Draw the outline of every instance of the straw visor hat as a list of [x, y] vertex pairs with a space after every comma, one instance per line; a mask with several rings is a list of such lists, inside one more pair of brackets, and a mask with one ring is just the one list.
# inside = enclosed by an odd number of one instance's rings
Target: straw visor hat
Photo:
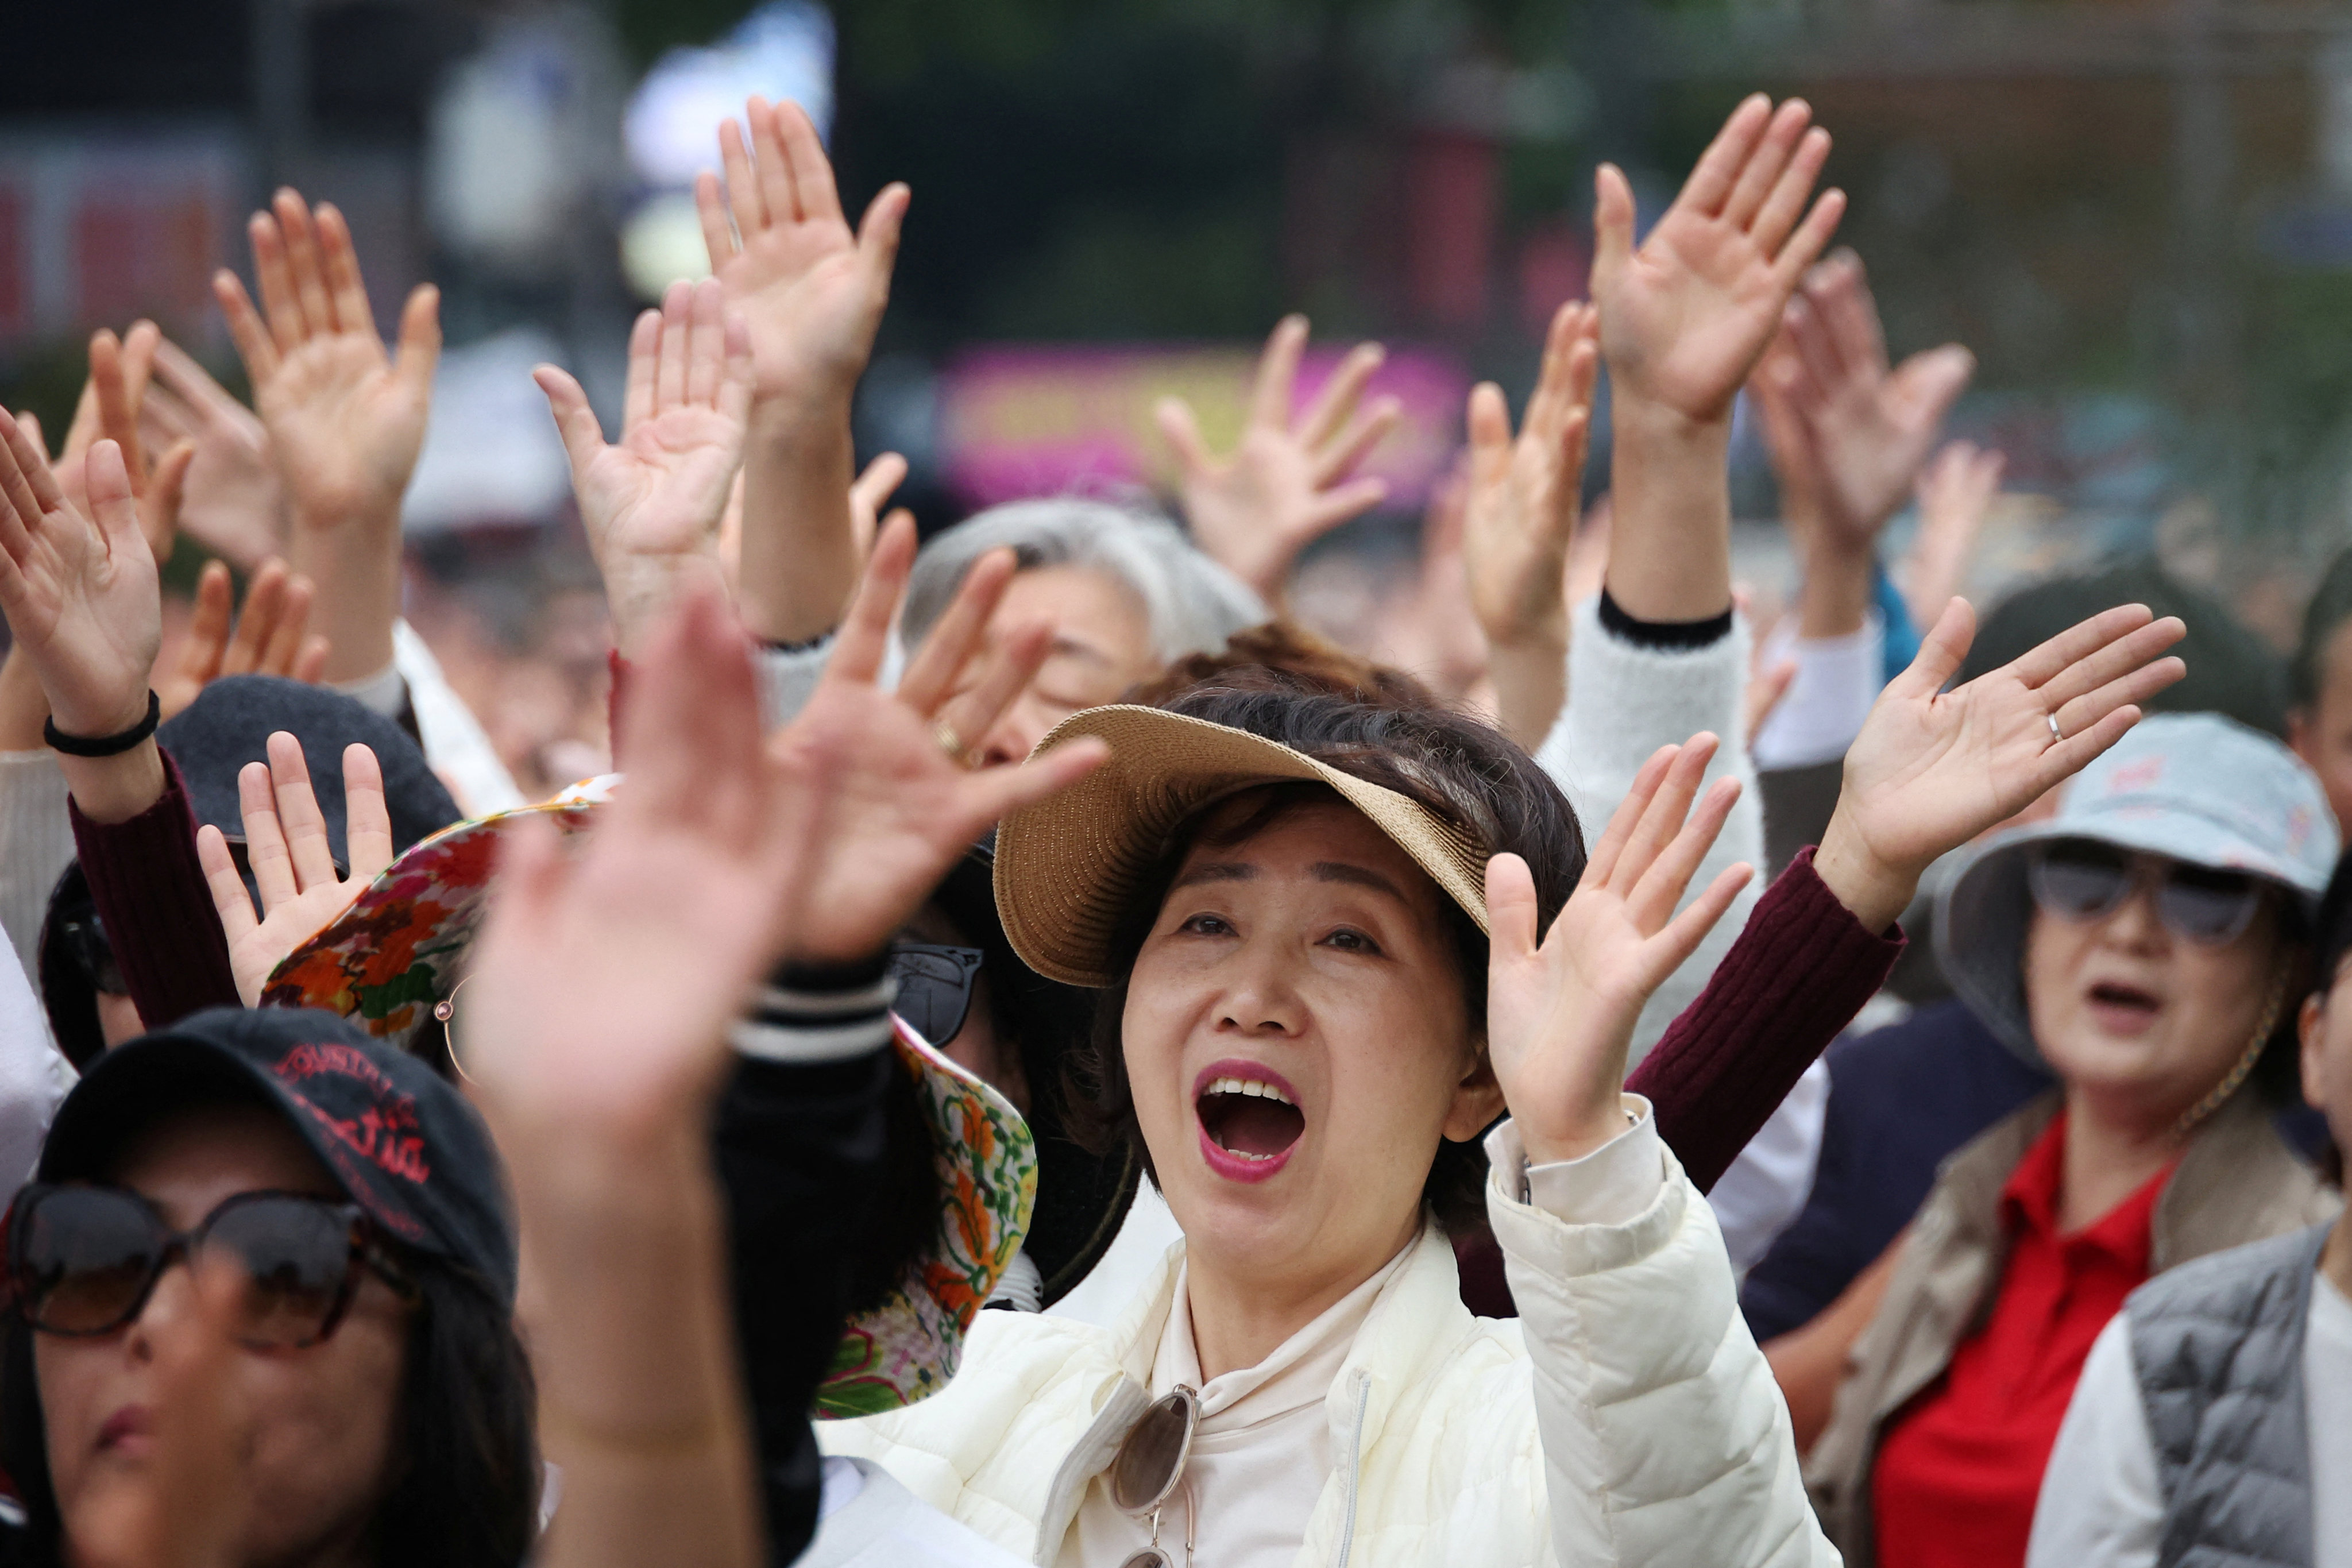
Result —
[[1023, 959], [1042, 974], [1066, 984], [1100, 988], [1117, 984], [1112, 942], [1143, 879], [1168, 848], [1172, 831], [1205, 806], [1250, 787], [1289, 780], [1328, 784], [1402, 848], [1485, 930], [1484, 876], [1488, 849], [1410, 798], [1251, 732], [1153, 708], [1118, 704], [1083, 711], [1062, 722], [1039, 743], [1039, 752], [1083, 735], [1099, 736], [1111, 746], [1110, 760], [1072, 786], [1003, 820], [997, 839], [994, 893], [1007, 936]]

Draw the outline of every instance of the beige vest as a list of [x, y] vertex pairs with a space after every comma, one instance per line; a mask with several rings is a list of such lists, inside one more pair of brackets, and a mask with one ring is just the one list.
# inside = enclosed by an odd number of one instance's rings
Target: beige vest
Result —
[[[2000, 1196], [2018, 1163], [2060, 1108], [2062, 1095], [2055, 1089], [2022, 1108], [1948, 1158], [1912, 1226], [1877, 1313], [1854, 1344], [1829, 1425], [1807, 1459], [1807, 1482], [1825, 1531], [1852, 1568], [1874, 1568], [1875, 1542], [1870, 1481], [1885, 1423], [1944, 1372], [1957, 1345], [1988, 1318], [2004, 1270], [2008, 1240], [2000, 1221]], [[2152, 1214], [2151, 1273], [2159, 1273], [2195, 1258], [2328, 1220], [2340, 1205], [2310, 1166], [2283, 1142], [2271, 1124], [2270, 1108], [2242, 1090], [2217, 1110], [2189, 1144]]]

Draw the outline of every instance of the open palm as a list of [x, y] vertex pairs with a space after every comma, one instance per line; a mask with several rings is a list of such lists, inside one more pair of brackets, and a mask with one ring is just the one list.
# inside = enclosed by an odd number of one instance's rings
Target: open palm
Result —
[[1787, 310], [1788, 334], [1794, 351], [1777, 367], [1820, 474], [1819, 495], [1825, 521], [1856, 548], [1867, 547], [1908, 497], [1948, 414], [1973, 374], [1974, 357], [1957, 343], [1922, 352], [1890, 368], [1877, 312], [1857, 257], [1843, 251], [1812, 269]]
[[1633, 244], [1634, 212], [1632, 191], [1621, 171], [1604, 164], [1597, 176], [1596, 247], [1592, 293], [1601, 314], [1601, 345], [1620, 392], [1696, 420], [1719, 419], [1776, 331], [1790, 293], [1833, 229], [1843, 205], [1838, 192], [1826, 193], [1806, 216], [1805, 204], [1829, 148], [1827, 133], [1808, 127], [1811, 110], [1792, 100], [1775, 113], [1760, 95], [1740, 105], [1703, 156], [1675, 203], [1636, 250]]
[[1496, 855], [1488, 868], [1487, 895], [1492, 936], [1488, 991], [1488, 1047], [1494, 1069], [1533, 1161], [1575, 1158], [1623, 1129], [1619, 1098], [1632, 1032], [1648, 996], [1695, 949], [1752, 873], [1745, 864], [1727, 868], [1678, 916], [1675, 908], [1738, 796], [1738, 782], [1721, 779], [1691, 810], [1717, 742], [1703, 733], [1684, 746], [1664, 748], [1645, 763], [1594, 851], [1578, 887], [1538, 944], [1536, 891], [1526, 863], [1515, 855]]
[[1491, 644], [1512, 645], [1538, 635], [1566, 638], [1565, 562], [1576, 528], [1597, 363], [1595, 313], [1590, 306], [1572, 303], [1561, 307], [1550, 326], [1539, 378], [1518, 436], [1514, 439], [1499, 389], [1487, 383], [1474, 391], [1468, 415], [1471, 457], [1463, 532], [1463, 554], [1473, 610]]
[[1279, 321], [1261, 356], [1246, 422], [1234, 451], [1222, 458], [1209, 449], [1190, 404], [1179, 396], [1164, 397], [1155, 408], [1156, 421], [1178, 458], [1180, 492], [1186, 522], [1200, 548], [1273, 604], [1278, 604], [1290, 567], [1306, 545], [1386, 499], [1387, 482], [1376, 476], [1357, 476], [1356, 469], [1401, 418], [1401, 404], [1391, 395], [1362, 401], [1366, 386], [1385, 358], [1380, 344], [1363, 343], [1352, 350], [1305, 409], [1292, 410], [1296, 384], [1309, 330], [1306, 318], [1293, 315]]
[[626, 653], [690, 577], [724, 582], [718, 547], [721, 523], [743, 455], [751, 395], [751, 357], [747, 327], [740, 315], [725, 308], [719, 284], [708, 279], [699, 284], [673, 283], [660, 310], [643, 312], [631, 334], [622, 439], [608, 445], [579, 382], [557, 366], [541, 365], [535, 373], [568, 451], [583, 526], [613, 604], [616, 636]]
[[323, 815], [317, 804], [301, 745], [291, 733], [277, 731], [267, 741], [268, 762], [248, 763], [239, 773], [240, 809], [249, 864], [262, 904], [258, 917], [221, 830], [208, 824], [198, 830], [197, 852], [224, 931], [238, 993], [247, 1006], [257, 1005], [270, 975], [293, 951], [341, 917], [394, 858], [394, 844], [380, 767], [372, 749], [357, 742], [346, 748], [343, 758], [348, 876], [338, 870]]
[[18, 648], [37, 671], [57, 725], [68, 735], [105, 736], [129, 730], [145, 715], [149, 676], [162, 640], [158, 569], [146, 542], [120, 447], [110, 438], [96, 442], [87, 458], [87, 489], [95, 522], [68, 501], [38, 449], [15, 419], [0, 415], [0, 605]]
[[759, 398], [792, 395], [853, 384], [864, 369], [887, 302], [908, 193], [904, 185], [889, 185], [876, 196], [856, 235], [845, 221], [828, 159], [812, 123], [797, 104], [770, 105], [755, 97], [745, 106], [751, 146], [733, 120], [724, 122], [720, 135], [727, 185], [706, 173], [697, 183], [697, 203], [711, 267], [730, 305], [741, 311], [749, 327]]
[[320, 334], [283, 359], [268, 380], [257, 384], [259, 406], [286, 485], [304, 519], [382, 517], [394, 512], [422, 447], [429, 388], [396, 375], [372, 326], [362, 331]]
[[1014, 569], [1011, 552], [994, 552], [969, 570], [956, 597], [916, 651], [895, 691], [884, 692], [876, 684], [915, 547], [911, 519], [884, 528], [824, 677], [803, 712], [770, 742], [771, 753], [788, 773], [834, 796], [824, 850], [804, 868], [812, 905], [826, 915], [802, 941], [810, 957], [827, 962], [855, 961], [882, 945], [971, 844], [1005, 814], [1048, 795], [1099, 763], [1107, 752], [1099, 741], [1076, 741], [1022, 763], [971, 767], [962, 756], [964, 739], [984, 735], [1033, 677], [1050, 646], [1051, 626], [1035, 624], [986, 647], [990, 618]]
[[376, 329], [346, 222], [331, 204], [311, 210], [292, 191], [280, 191], [269, 214], [256, 214], [249, 229], [266, 320], [233, 273], [220, 272], [214, 286], [255, 390], [256, 403], [298, 524], [327, 528], [357, 520], [381, 526], [396, 523], [400, 501], [421, 449], [440, 340], [436, 290], [426, 285], [413, 290], [403, 311], [396, 358], [388, 354]]
[[749, 991], [803, 927], [809, 904], [802, 864], [823, 829], [821, 797], [791, 790], [761, 755], [757, 689], [743, 634], [713, 591], [691, 590], [637, 658], [629, 700], [621, 716], [623, 751], [633, 765], [589, 831], [568, 848], [545, 823], [523, 821], [504, 844], [491, 908], [475, 948], [457, 1021], [460, 1057], [503, 1142], [508, 1132], [595, 1127], [618, 1134], [660, 1129], [715, 1091], [730, 1058], [725, 1034]]
[[1842, 795], [1825, 845], [1843, 832], [1877, 863], [1914, 877], [1929, 863], [2020, 811], [2115, 743], [2140, 716], [2135, 704], [2179, 679], [2186, 669], [2179, 658], [2157, 657], [2186, 633], [2179, 618], [2155, 619], [2144, 605], [2117, 606], [2077, 625], [2009, 664], [1948, 691], [1941, 689], [1960, 667], [1974, 636], [1974, 616], [1965, 601], [1954, 599], [1928, 635], [1913, 664], [1883, 692], [1845, 758]]

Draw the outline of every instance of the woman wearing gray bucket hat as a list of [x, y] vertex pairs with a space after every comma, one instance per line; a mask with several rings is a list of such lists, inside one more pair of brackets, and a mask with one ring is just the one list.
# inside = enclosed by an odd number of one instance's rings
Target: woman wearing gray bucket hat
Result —
[[1961, 997], [2014, 1052], [2056, 1074], [2059, 1086], [1987, 1131], [1948, 1161], [1895, 1255], [1885, 1297], [1859, 1341], [1808, 1474], [1824, 1524], [1851, 1563], [2022, 1563], [2043, 1468], [2091, 1342], [2138, 1283], [2188, 1259], [2324, 1219], [2336, 1201], [2273, 1127], [2271, 1110], [2293, 1095], [2294, 1015], [2311, 913], [2326, 883], [2338, 842], [2319, 782], [2280, 742], [2214, 714], [2150, 716], [2068, 785], [2053, 817], [1993, 837], [1948, 889], [1937, 913], [1937, 952]]

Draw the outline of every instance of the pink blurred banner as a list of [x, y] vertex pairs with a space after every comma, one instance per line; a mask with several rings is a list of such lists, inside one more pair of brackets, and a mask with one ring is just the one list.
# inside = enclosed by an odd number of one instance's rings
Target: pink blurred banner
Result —
[[135, 316], [151, 315], [183, 342], [202, 342], [213, 325], [210, 276], [231, 257], [247, 173], [240, 145], [227, 132], [203, 128], [173, 133], [11, 133], [0, 137], [0, 343], [75, 333], [102, 322], [121, 329]]
[[[1174, 489], [1175, 458], [1153, 420], [1152, 408], [1164, 395], [1180, 395], [1191, 404], [1211, 450], [1227, 453], [1238, 443], [1260, 345], [999, 345], [965, 351], [949, 364], [940, 379], [940, 426], [946, 478], [961, 500], [974, 507], [1034, 496], [1094, 491], [1140, 482], [1164, 493]], [[1392, 507], [1417, 507], [1459, 447], [1469, 378], [1458, 360], [1440, 351], [1391, 348], [1365, 396], [1394, 395], [1404, 409], [1399, 426], [1370, 456], [1361, 471], [1388, 479]], [[1303, 408], [1338, 367], [1345, 348], [1309, 349], [1304, 359], [1293, 402]]]

